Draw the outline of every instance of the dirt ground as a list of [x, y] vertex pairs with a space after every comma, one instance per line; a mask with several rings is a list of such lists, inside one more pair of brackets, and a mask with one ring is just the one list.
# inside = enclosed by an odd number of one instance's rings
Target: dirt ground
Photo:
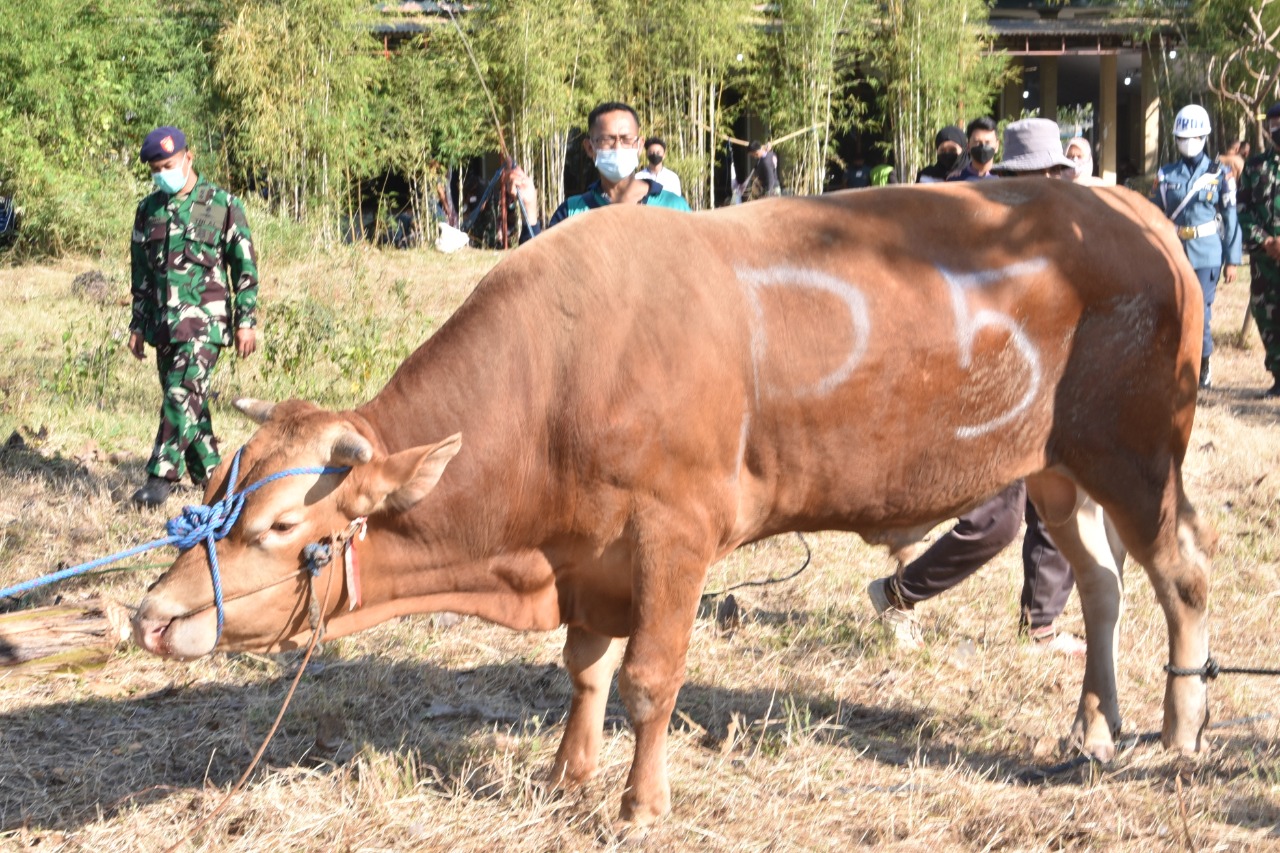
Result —
[[[1225, 675], [1209, 687], [1213, 719], [1221, 724], [1202, 756], [1177, 758], [1142, 736], [1160, 730], [1167, 631], [1145, 576], [1130, 565], [1118, 676], [1126, 730], [1115, 762], [1043, 773], [1071, 756], [1060, 747], [1075, 712], [1084, 663], [1029, 647], [1016, 633], [1020, 559], [1011, 547], [971, 581], [923, 607], [924, 647], [906, 652], [889, 645], [865, 598], [866, 583], [892, 570], [888, 555], [845, 534], [812, 535], [813, 564], [795, 580], [738, 591], [742, 623], [726, 634], [707, 611], [696, 625], [669, 749], [674, 812], [645, 836], [620, 837], [614, 822], [633, 742], [620, 701], [611, 699], [600, 777], [583, 789], [562, 794], [545, 783], [570, 697], [559, 657], [564, 632], [521, 635], [471, 619], [411, 617], [326, 644], [307, 671], [260, 768], [207, 827], [196, 824], [220, 803], [267, 734], [298, 664], [298, 655], [220, 655], [190, 664], [162, 661], [128, 645], [72, 671], [35, 677], [0, 668], [0, 850], [218, 851], [585, 850], [599, 849], [777, 851], [867, 848], [902, 850], [1280, 850], [1280, 679]], [[154, 429], [150, 368], [121, 361], [98, 367], [66, 329], [116, 334], [123, 315], [118, 276], [104, 294], [73, 294], [71, 280], [95, 264], [0, 269], [0, 344], [10, 356], [0, 368], [0, 437], [19, 435], [0, 455], [0, 586], [156, 538], [166, 514], [133, 512], [126, 505]], [[1221, 534], [1211, 599], [1213, 653], [1225, 664], [1280, 667], [1276, 627], [1280, 596], [1280, 402], [1259, 397], [1269, 383], [1255, 331], [1240, 335], [1248, 282], [1223, 288], [1215, 314], [1214, 388], [1201, 401], [1185, 473], [1188, 494]], [[310, 261], [273, 273], [268, 285], [280, 297], [308, 293], [342, 311], [367, 308], [391, 337], [430, 332], [461, 300], [495, 257], [467, 250], [462, 257], [366, 252]], [[171, 554], [160, 552], [132, 561], [122, 571], [65, 583], [22, 604], [137, 601]], [[744, 548], [714, 568], [708, 586], [791, 573], [805, 557], [799, 541], [788, 536]], [[225, 371], [218, 387], [228, 396], [262, 384], [278, 396], [290, 392], [259, 362]], [[324, 388], [351, 404], [378, 387], [392, 367], [375, 352], [360, 383]], [[216, 417], [230, 446], [251, 431], [220, 403]], [[1082, 633], [1078, 601], [1072, 597], [1063, 625]], [[168, 508], [199, 499], [187, 489]]]

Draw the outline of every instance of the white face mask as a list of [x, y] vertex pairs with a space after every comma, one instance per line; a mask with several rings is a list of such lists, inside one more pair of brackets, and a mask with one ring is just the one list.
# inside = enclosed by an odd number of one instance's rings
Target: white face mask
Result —
[[1192, 138], [1180, 138], [1176, 140], [1176, 147], [1182, 157], [1190, 159], [1197, 157], [1203, 151], [1205, 143], [1205, 137], [1196, 137]]
[[632, 148], [614, 148], [616, 149], [600, 150], [596, 151], [594, 163], [601, 176], [612, 183], [616, 183], [635, 173], [639, 163], [639, 150]]

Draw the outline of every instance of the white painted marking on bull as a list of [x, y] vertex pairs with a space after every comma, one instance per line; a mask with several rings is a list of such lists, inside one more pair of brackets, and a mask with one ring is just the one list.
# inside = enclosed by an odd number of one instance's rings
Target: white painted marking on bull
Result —
[[740, 436], [737, 454], [737, 466], [734, 477], [735, 481], [740, 481], [745, 464], [745, 457], [750, 426], [750, 411], [744, 413], [740, 429]]
[[955, 434], [961, 438], [975, 438], [988, 433], [1014, 419], [1028, 408], [1039, 392], [1042, 380], [1042, 369], [1039, 353], [1016, 320], [1006, 314], [988, 309], [981, 309], [971, 316], [966, 293], [1008, 278], [1035, 274], [1047, 268], [1049, 263], [1043, 257], [995, 269], [971, 273], [954, 273], [942, 267], [937, 268], [949, 287], [953, 310], [955, 314], [959, 365], [966, 370], [971, 367], [975, 340], [980, 331], [989, 328], [1002, 329], [1010, 335], [1010, 340], [1027, 364], [1029, 377], [1026, 391], [1014, 405], [998, 417], [977, 425], [958, 427]]
[[[789, 391], [798, 396], [827, 396], [848, 379], [865, 355], [871, 331], [871, 326], [865, 297], [860, 290], [840, 278], [818, 270], [789, 266], [778, 266], [764, 269], [749, 269], [739, 268], [736, 272], [739, 279], [745, 285], [753, 313], [751, 350], [755, 376], [757, 403], [759, 399], [760, 365], [767, 353], [768, 343], [764, 313], [758, 292], [764, 288], [810, 289], [829, 293], [844, 302], [848, 309], [854, 332], [854, 340], [844, 361], [835, 369], [814, 383]], [[770, 387], [770, 391], [780, 390]]]

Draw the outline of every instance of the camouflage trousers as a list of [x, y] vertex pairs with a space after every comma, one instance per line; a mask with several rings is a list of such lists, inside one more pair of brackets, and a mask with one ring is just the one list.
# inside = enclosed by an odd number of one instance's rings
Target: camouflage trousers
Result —
[[177, 482], [188, 470], [193, 482], [202, 483], [220, 460], [216, 439], [214, 435], [208, 405], [209, 384], [219, 353], [218, 347], [201, 340], [156, 346], [157, 367], [163, 396], [159, 425], [152, 454], [146, 469], [148, 474]]
[[1253, 318], [1256, 322], [1265, 351], [1265, 367], [1276, 379], [1280, 380], [1280, 265], [1268, 258], [1259, 258], [1255, 256], [1252, 260], [1251, 269], [1252, 276], [1251, 281], [1250, 307]]

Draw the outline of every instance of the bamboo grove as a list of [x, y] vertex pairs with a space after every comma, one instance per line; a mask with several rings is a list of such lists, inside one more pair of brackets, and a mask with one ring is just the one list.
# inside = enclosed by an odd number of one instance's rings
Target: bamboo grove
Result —
[[377, 182], [391, 173], [405, 178], [419, 207], [452, 169], [499, 148], [499, 132], [510, 153], [537, 180], [547, 212], [565, 195], [564, 170], [587, 111], [601, 100], [625, 100], [637, 106], [644, 131], [666, 139], [669, 165], [680, 174], [695, 210], [716, 204], [716, 160], [735, 118], [748, 112], [775, 137], [796, 134], [780, 146], [789, 191], [820, 192], [840, 135], [859, 127], [892, 142], [900, 173], [907, 174], [931, 156], [933, 130], [982, 109], [999, 86], [1002, 61], [989, 53], [985, 0], [776, 0], [491, 0], [451, 14], [418, 16], [419, 29], [390, 38], [399, 13], [362, 0], [10, 0], [0, 27], [0, 191], [24, 205], [24, 248], [41, 255], [100, 250], [115, 243], [146, 178], [134, 152], [149, 126], [175, 123], [187, 130], [203, 169], [241, 193], [256, 195], [277, 215], [307, 224], [326, 240], [336, 239]]

